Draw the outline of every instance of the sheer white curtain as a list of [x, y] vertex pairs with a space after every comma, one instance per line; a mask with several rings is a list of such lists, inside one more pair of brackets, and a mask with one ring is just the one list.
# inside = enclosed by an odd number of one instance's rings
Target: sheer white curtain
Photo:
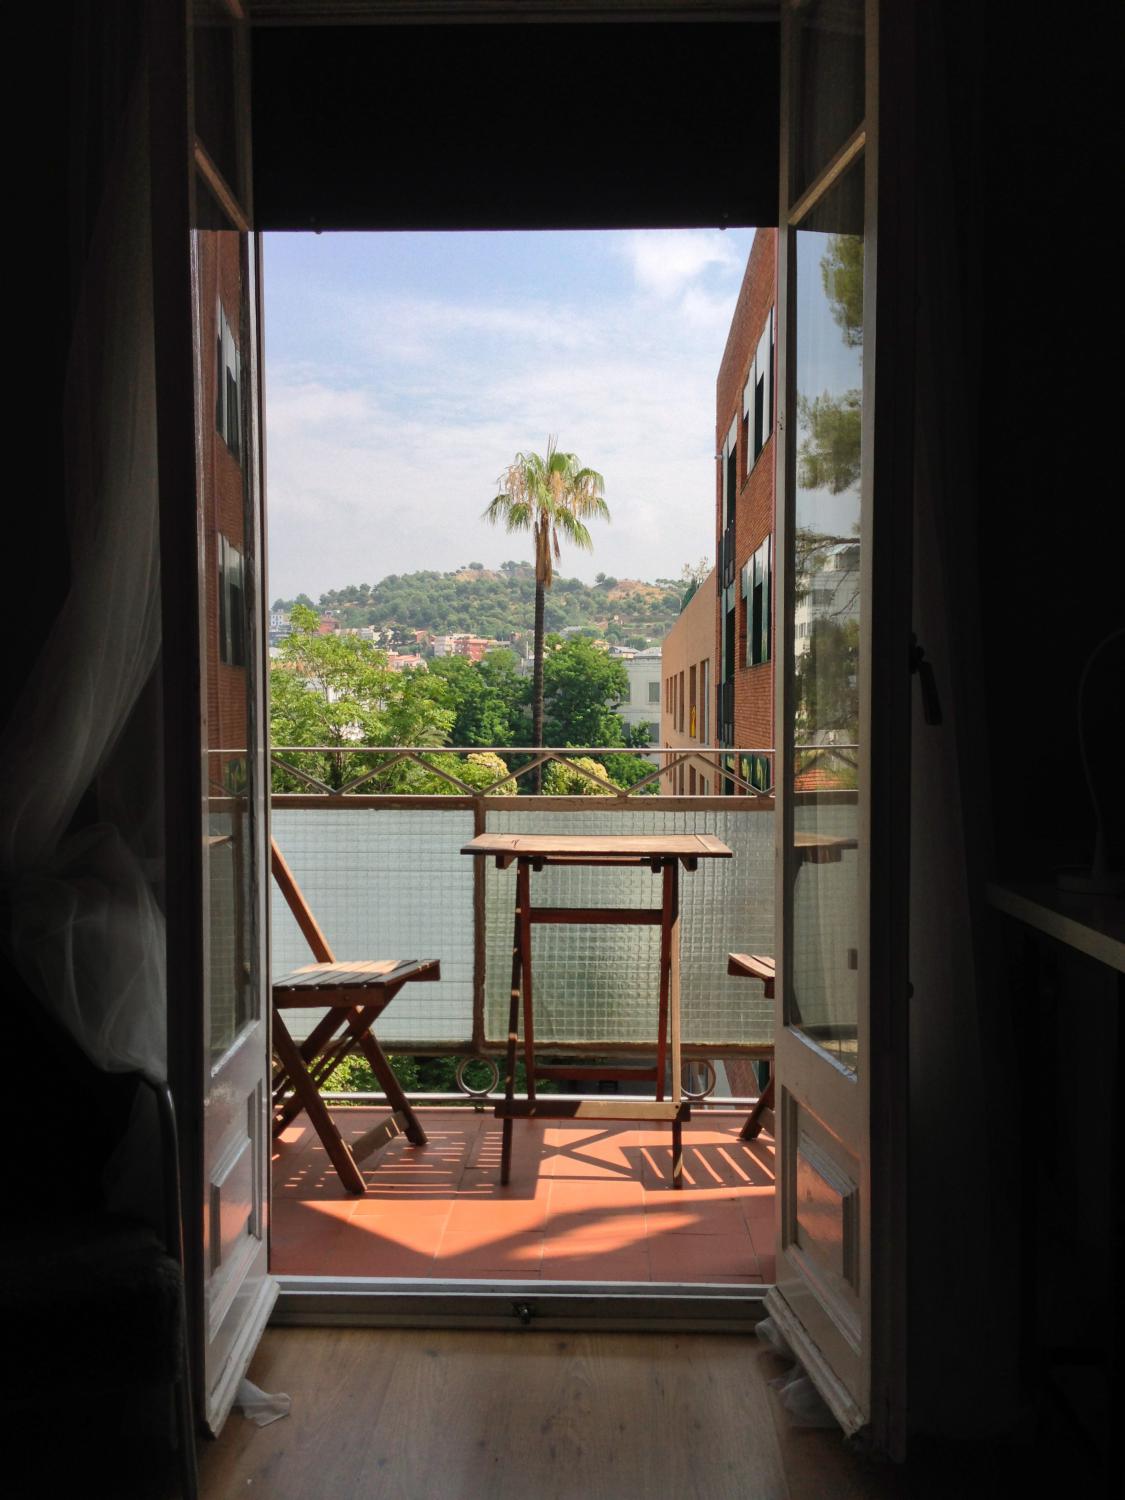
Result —
[[[147, 91], [138, 90], [126, 114], [84, 268], [68, 364], [64, 405], [70, 590], [0, 742], [0, 780], [8, 806], [3, 822], [0, 870], [11, 902], [14, 958], [30, 986], [100, 1068], [141, 1068], [158, 1079], [166, 1074], [164, 919], [153, 888], [162, 875], [151, 831], [160, 826], [158, 743], [137, 774], [134, 711], [154, 672], [160, 647], [159, 545]], [[114, 765], [126, 748], [131, 771]], [[132, 745], [122, 738], [132, 719]]]

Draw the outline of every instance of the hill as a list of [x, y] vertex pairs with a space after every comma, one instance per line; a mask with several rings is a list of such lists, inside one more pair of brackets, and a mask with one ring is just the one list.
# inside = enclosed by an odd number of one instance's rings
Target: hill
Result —
[[[501, 639], [534, 629], [534, 569], [530, 563], [510, 561], [493, 571], [475, 564], [447, 573], [424, 571], [386, 577], [376, 585], [360, 584], [324, 593], [313, 607], [334, 612], [345, 627], [371, 626], [429, 630], [436, 633], [469, 633]], [[546, 598], [547, 630], [588, 629], [611, 640], [661, 640], [679, 613], [685, 583], [674, 580], [620, 580], [600, 574], [595, 585], [557, 576]], [[294, 602], [314, 603], [305, 596], [297, 600], [277, 600], [274, 608], [289, 609]]]

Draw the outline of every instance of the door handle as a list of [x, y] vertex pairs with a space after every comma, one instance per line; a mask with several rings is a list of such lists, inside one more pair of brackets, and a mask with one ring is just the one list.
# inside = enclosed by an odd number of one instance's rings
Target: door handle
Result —
[[918, 642], [916, 635], [911, 633], [910, 672], [917, 675], [922, 697], [923, 720], [927, 725], [942, 725], [942, 712], [932, 664], [926, 658], [925, 650]]

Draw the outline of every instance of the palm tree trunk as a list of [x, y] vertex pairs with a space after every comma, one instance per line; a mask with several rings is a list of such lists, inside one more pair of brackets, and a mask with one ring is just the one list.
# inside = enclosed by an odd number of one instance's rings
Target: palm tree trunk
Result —
[[[532, 708], [533, 712], [532, 743], [537, 748], [543, 745], [544, 698], [544, 636], [545, 614], [545, 586], [542, 579], [537, 578], [535, 595], [533, 681]], [[537, 796], [542, 790], [542, 766], [538, 766], [533, 773], [533, 786]]]

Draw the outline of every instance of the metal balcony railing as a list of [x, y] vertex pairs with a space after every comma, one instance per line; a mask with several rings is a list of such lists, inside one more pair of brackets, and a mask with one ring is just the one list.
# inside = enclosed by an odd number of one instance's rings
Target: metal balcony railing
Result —
[[[346, 957], [438, 957], [443, 965], [441, 982], [408, 986], [389, 1008], [380, 1026], [381, 1041], [400, 1052], [490, 1055], [502, 1051], [506, 1039], [514, 872], [461, 856], [461, 847], [477, 834], [487, 832], [707, 832], [722, 838], [734, 852], [733, 860], [713, 862], [683, 880], [681, 890], [682, 1031], [685, 1057], [760, 1056], [772, 1043], [773, 1007], [756, 986], [726, 974], [728, 951], [774, 951], [774, 800], [742, 774], [748, 765], [773, 764], [771, 749], [563, 748], [275, 747], [275, 784], [301, 789], [273, 792], [271, 830], [336, 951]], [[657, 929], [646, 926], [575, 926], [546, 924], [535, 933], [537, 1043], [555, 1054], [622, 1057], [652, 1052], [659, 954]], [[558, 906], [645, 906], [654, 903], [648, 871], [548, 868], [536, 876], [543, 900]], [[273, 891], [271, 948], [276, 972], [308, 961], [307, 947], [279, 892]], [[668, 795], [669, 773], [692, 764], [713, 783], [720, 765], [736, 796]], [[855, 793], [815, 792], [816, 826], [849, 834], [855, 825]], [[537, 766], [561, 765], [586, 794], [529, 795], [521, 791]], [[632, 786], [611, 786], [604, 756], [633, 756], [645, 767]], [[476, 760], [501, 754], [510, 772]], [[828, 911], [832, 893], [821, 885], [817, 898]], [[443, 790], [409, 790], [412, 779]]]

